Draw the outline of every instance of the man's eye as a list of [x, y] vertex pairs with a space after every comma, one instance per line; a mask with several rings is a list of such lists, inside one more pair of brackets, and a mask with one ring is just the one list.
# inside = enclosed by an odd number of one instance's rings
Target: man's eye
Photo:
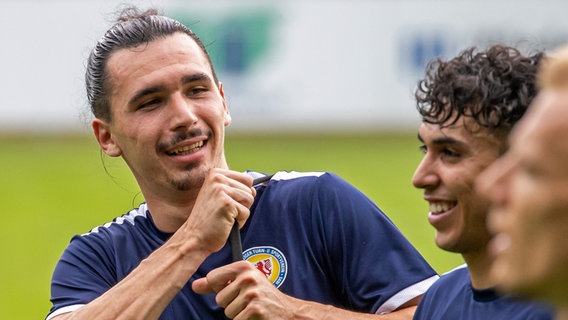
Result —
[[452, 157], [459, 157], [460, 155], [460, 154], [450, 149], [442, 149], [441, 152], [443, 156]]
[[208, 90], [206, 89], [208, 88], [201, 86], [197, 87], [193, 87], [188, 90], [188, 95], [193, 96], [193, 95], [197, 95]]
[[154, 98], [156, 99], [151, 99], [144, 102], [140, 104], [139, 105], [137, 109], [144, 109], [154, 107], [161, 103], [161, 101], [162, 100]]
[[525, 162], [520, 162], [519, 167], [520, 167], [520, 171], [524, 173], [527, 176], [533, 179], [536, 179], [541, 178], [545, 176], [545, 170], [541, 167]]
[[421, 147], [420, 145], [418, 149], [421, 153], [426, 154], [427, 152], [427, 147], [424, 145], [421, 145]]

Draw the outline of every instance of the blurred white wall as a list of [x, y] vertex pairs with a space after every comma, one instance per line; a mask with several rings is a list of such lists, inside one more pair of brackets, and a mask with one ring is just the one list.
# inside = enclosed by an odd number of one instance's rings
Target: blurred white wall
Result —
[[[568, 40], [568, 2], [551, 0], [537, 1], [474, 0], [450, 1], [401, 0], [349, 1], [302, 0], [290, 1], [153, 0], [149, 1], [129, 1], [144, 8], [153, 5], [185, 23], [199, 35], [208, 46], [225, 90], [233, 118], [232, 131], [392, 130], [413, 128], [419, 123], [412, 94], [417, 81], [422, 75], [425, 62], [434, 56], [451, 57], [466, 47], [473, 45], [483, 47], [496, 42], [519, 46], [525, 52], [554, 48]], [[90, 49], [111, 23], [114, 12], [122, 0], [3, 0], [0, 6], [0, 132], [48, 132], [88, 130], [89, 113], [83, 86], [84, 65]]]

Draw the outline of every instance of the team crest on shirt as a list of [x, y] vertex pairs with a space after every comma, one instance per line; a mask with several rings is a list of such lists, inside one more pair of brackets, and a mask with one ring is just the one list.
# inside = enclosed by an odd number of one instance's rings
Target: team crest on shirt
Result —
[[256, 247], [250, 248], [243, 252], [243, 256], [244, 260], [249, 261], [261, 272], [278, 288], [284, 281], [286, 277], [288, 269], [286, 258], [278, 249], [268, 246], [263, 246], [261, 247]]

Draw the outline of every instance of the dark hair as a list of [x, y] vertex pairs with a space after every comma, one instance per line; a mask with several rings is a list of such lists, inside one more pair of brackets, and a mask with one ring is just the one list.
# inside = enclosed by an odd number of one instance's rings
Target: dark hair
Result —
[[425, 78], [419, 81], [415, 96], [418, 110], [423, 122], [445, 126], [454, 125], [461, 116], [470, 117], [479, 125], [488, 129], [503, 130], [508, 134], [514, 125], [523, 115], [538, 91], [536, 83], [538, 65], [544, 53], [538, 53], [532, 56], [523, 56], [517, 49], [501, 45], [495, 45], [480, 53], [474, 46], [463, 51], [456, 57], [448, 61], [444, 61], [438, 58], [431, 61], [427, 66]]
[[196, 34], [176, 20], [160, 15], [156, 9], [149, 9], [143, 12], [135, 7], [129, 7], [121, 11], [117, 20], [98, 42], [89, 55], [85, 79], [87, 95], [93, 115], [104, 120], [111, 121], [110, 98], [111, 84], [106, 68], [107, 62], [111, 54], [121, 49], [131, 48], [180, 32], [188, 35], [199, 45], [209, 62], [215, 83], [218, 84], [218, 80], [206, 48]]

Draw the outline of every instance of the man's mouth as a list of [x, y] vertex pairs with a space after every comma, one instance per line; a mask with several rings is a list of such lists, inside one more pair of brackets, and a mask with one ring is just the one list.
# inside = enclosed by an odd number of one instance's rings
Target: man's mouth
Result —
[[508, 249], [510, 245], [511, 241], [510, 236], [506, 234], [502, 233], [498, 234], [496, 234], [492, 239], [489, 244], [489, 249], [491, 254], [496, 255], [498, 255]]
[[193, 153], [201, 149], [204, 144], [204, 141], [200, 141], [193, 144], [187, 146], [183, 146], [166, 152], [168, 155], [174, 156], [185, 155]]
[[457, 202], [430, 202], [429, 205], [429, 212], [434, 215], [443, 213], [444, 212], [451, 210], [453, 208], [457, 205]]

